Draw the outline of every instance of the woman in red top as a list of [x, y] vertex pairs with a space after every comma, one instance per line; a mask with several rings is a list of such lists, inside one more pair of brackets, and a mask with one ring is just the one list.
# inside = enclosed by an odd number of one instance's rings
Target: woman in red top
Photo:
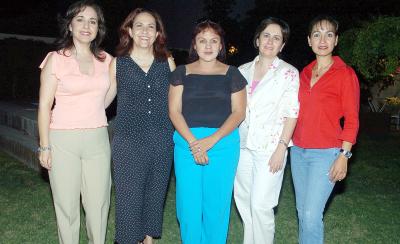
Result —
[[[338, 41], [338, 22], [330, 16], [318, 16], [310, 23], [309, 28], [308, 42], [317, 59], [304, 68], [300, 75], [300, 86], [299, 93], [300, 109], [297, 124], [293, 138], [294, 146], [291, 150], [291, 166], [296, 198], [296, 205], [299, 222], [299, 244], [310, 243], [314, 244], [323, 243], [323, 210], [336, 182], [342, 180], [346, 177], [348, 160], [351, 156], [351, 149], [356, 140], [358, 130], [359, 88], [358, 80], [353, 69], [345, 64], [340, 57], [331, 55]], [[340, 120], [344, 117], [344, 126], [340, 126]]]

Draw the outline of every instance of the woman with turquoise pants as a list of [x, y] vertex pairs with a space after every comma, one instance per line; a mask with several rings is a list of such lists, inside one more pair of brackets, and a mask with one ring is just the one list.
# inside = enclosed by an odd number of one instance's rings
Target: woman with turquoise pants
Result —
[[176, 185], [176, 198], [177, 216], [180, 226], [182, 244], [221, 244], [226, 243], [229, 221], [233, 183], [239, 158], [239, 136], [237, 127], [245, 117], [246, 98], [245, 87], [247, 83], [245, 79], [235, 67], [224, 64], [225, 50], [222, 27], [213, 22], [208, 20], [200, 23], [195, 27], [189, 53], [190, 64], [177, 67], [170, 77], [169, 106], [169, 113], [176, 130], [174, 134], [174, 154]]

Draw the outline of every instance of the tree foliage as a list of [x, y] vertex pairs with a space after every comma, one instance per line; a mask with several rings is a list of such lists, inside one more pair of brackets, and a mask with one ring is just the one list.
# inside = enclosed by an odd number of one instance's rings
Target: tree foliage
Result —
[[395, 80], [399, 80], [400, 72], [399, 68], [400, 64], [400, 17], [378, 17], [370, 21], [365, 22], [359, 27], [348, 30], [340, 36], [339, 47], [339, 54], [346, 62], [354, 67], [361, 75], [368, 88], [377, 85], [382, 89], [394, 84]]

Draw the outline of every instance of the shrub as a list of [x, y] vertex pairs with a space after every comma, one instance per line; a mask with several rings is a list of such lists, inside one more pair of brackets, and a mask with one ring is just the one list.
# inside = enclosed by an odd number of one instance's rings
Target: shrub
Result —
[[400, 64], [400, 17], [383, 17], [381, 16], [364, 23], [360, 27], [351, 29], [347, 31], [340, 36], [339, 49], [339, 54], [346, 62], [354, 67], [362, 77], [361, 78], [368, 87], [378, 86], [380, 90], [392, 85], [400, 79], [400, 74], [399, 70]]

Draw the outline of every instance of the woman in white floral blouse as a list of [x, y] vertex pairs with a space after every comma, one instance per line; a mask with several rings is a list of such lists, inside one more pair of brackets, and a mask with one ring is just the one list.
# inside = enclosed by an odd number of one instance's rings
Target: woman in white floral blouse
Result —
[[286, 22], [273, 17], [263, 20], [257, 28], [254, 38], [254, 45], [260, 53], [254, 60], [239, 67], [239, 69], [248, 82], [247, 89], [247, 99], [246, 118], [239, 128], [241, 143], [240, 158], [235, 181], [235, 201], [244, 224], [244, 244], [273, 243], [275, 229], [273, 208], [277, 206], [282, 183], [284, 168], [286, 163], [287, 149], [291, 145], [291, 139], [296, 123], [299, 108], [298, 97], [299, 79], [298, 70], [278, 57], [288, 39], [290, 30]]

